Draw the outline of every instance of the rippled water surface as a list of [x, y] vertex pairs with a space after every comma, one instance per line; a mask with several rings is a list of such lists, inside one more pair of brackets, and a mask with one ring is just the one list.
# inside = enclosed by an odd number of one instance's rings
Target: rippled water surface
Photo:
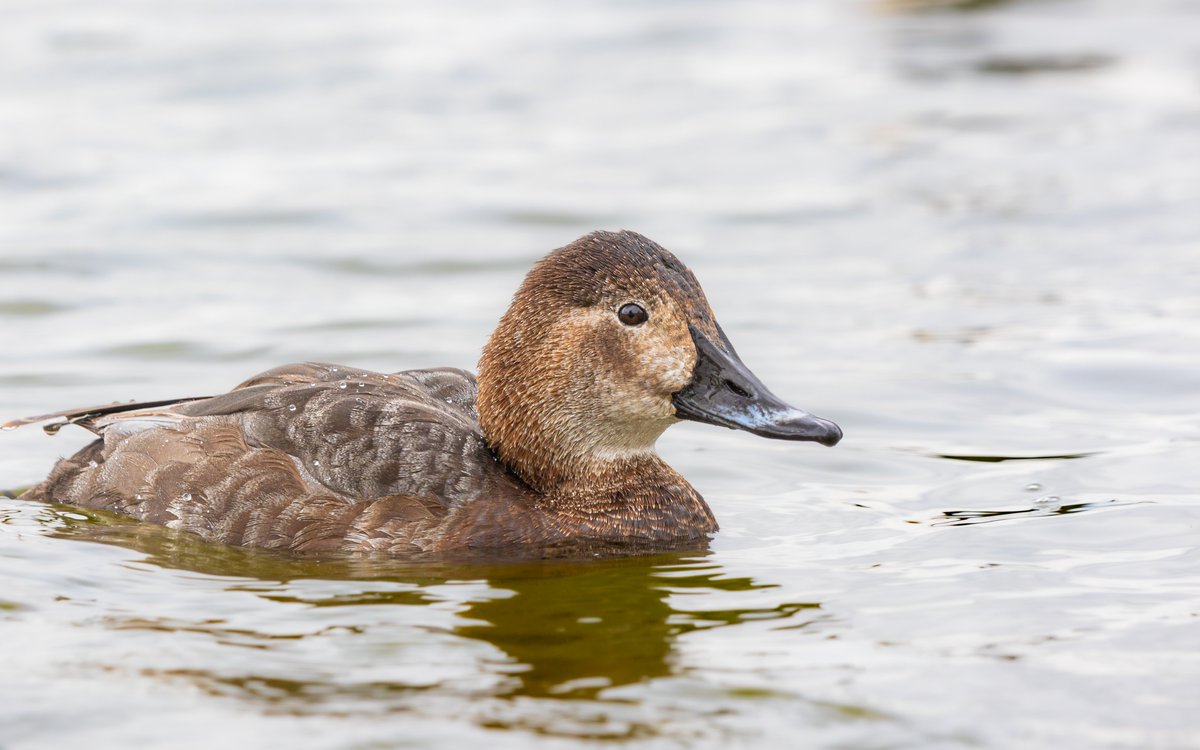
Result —
[[[0, 43], [0, 417], [113, 400], [211, 394], [281, 362], [318, 359], [389, 370], [436, 365], [470, 366], [525, 270], [541, 254], [595, 228], [637, 228], [673, 250], [696, 271], [738, 351], [777, 393], [841, 423], [848, 437], [837, 448], [775, 443], [711, 427], [678, 425], [659, 442], [662, 453], [706, 495], [723, 527], [707, 553], [605, 561], [449, 565], [300, 560], [214, 546], [119, 518], [0, 498], [0, 747], [527, 747], [1098, 748], [1200, 748], [1200, 113], [1200, 7], [1189, 1], [503, 3], [8, 1]], [[0, 435], [0, 487], [26, 487], [88, 438], [80, 429], [50, 438], [33, 427]]]

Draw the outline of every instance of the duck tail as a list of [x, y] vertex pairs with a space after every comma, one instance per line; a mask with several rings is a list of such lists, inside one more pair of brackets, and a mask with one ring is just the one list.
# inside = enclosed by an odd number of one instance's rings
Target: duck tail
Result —
[[158, 401], [116, 403], [98, 406], [77, 408], [30, 417], [16, 419], [0, 424], [0, 429], [5, 431], [32, 424], [45, 423], [42, 428], [48, 434], [56, 434], [64, 425], [77, 424], [93, 432], [100, 432], [94, 421], [101, 417], [135, 411], [155, 409], [198, 400], [197, 398], [178, 398]]

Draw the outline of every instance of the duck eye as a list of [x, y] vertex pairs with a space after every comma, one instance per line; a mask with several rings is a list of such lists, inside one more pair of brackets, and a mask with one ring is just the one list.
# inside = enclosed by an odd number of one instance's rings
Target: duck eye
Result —
[[648, 321], [648, 314], [643, 307], [636, 303], [626, 303], [618, 310], [618, 317], [621, 322], [628, 326], [636, 326]]

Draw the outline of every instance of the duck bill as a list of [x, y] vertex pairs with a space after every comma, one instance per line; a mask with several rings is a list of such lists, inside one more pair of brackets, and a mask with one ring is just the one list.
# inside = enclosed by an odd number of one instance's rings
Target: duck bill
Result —
[[777, 397], [746, 367], [720, 332], [724, 349], [713, 342], [693, 325], [688, 326], [696, 347], [697, 357], [691, 382], [672, 397], [677, 418], [747, 431], [767, 438], [816, 442], [833, 447], [842, 439], [842, 431], [837, 424], [792, 406]]

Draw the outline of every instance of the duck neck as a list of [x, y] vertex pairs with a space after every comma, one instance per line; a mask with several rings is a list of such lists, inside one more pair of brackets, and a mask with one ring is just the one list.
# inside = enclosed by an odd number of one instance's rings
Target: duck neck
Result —
[[696, 490], [649, 447], [631, 451], [601, 450], [586, 441], [575, 441], [555, 432], [555, 424], [539, 421], [540, 412], [534, 408], [524, 409], [518, 430], [512, 420], [489, 419], [488, 401], [480, 388], [479, 414], [486, 439], [504, 466], [520, 477], [531, 489], [531, 499], [548, 526], [564, 538], [614, 540], [623, 543], [637, 541], [656, 543], [672, 540], [701, 539], [718, 528], [710, 508]]
[[661, 542], [669, 540], [700, 539], [718, 528], [711, 510], [697, 491], [681, 476], [651, 451], [639, 455], [592, 463], [587, 474], [563, 482], [540, 495], [536, 503], [553, 525], [570, 537], [618, 540], [625, 542]]
[[619, 436], [605, 436], [602, 431], [578, 429], [584, 415], [563, 414], [534, 406], [506, 411], [506, 418], [496, 418], [488, 406], [494, 405], [481, 396], [479, 413], [485, 439], [501, 462], [541, 496], [547, 497], [584, 494], [604, 488], [615, 490], [627, 484], [663, 481], [673, 483], [687, 483], [654, 452], [653, 444], [661, 430], [628, 441]]
[[[653, 453], [654, 442], [670, 422], [643, 424], [620, 424], [616, 418], [602, 419], [595, 398], [596, 382], [571, 377], [563, 362], [577, 355], [572, 342], [548, 338], [543, 332], [529, 330], [525, 317], [509, 310], [484, 348], [479, 364], [476, 405], [480, 426], [486, 441], [502, 462], [541, 495], [551, 495], [560, 488], [604, 477], [618, 477], [633, 465], [649, 471], [658, 467], [670, 471]], [[528, 356], [529, 341], [538, 341], [544, 356]]]

